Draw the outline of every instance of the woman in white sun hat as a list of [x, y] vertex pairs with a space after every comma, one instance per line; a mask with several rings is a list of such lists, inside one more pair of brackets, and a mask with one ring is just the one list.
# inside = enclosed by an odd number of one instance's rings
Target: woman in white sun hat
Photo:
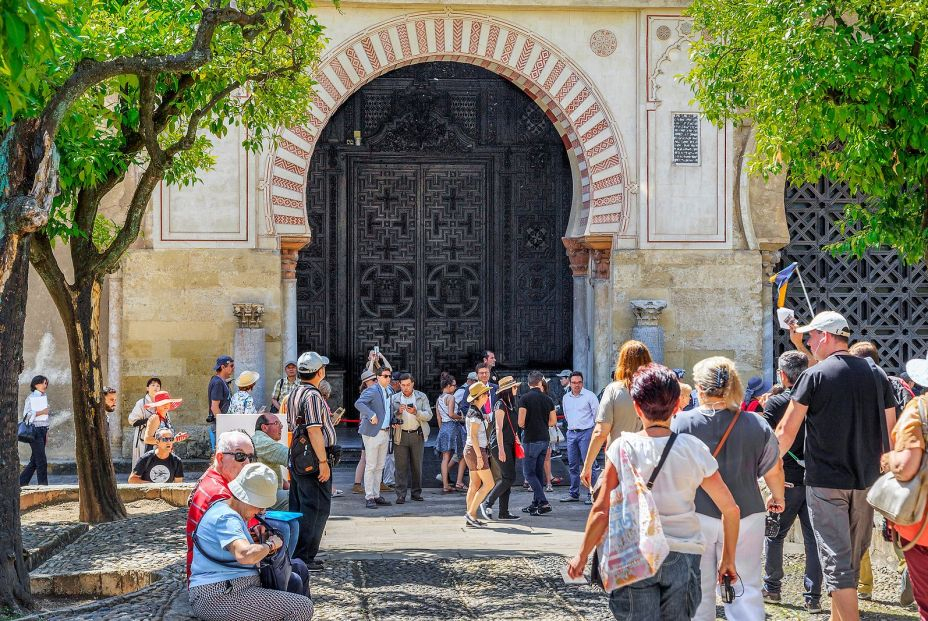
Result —
[[228, 414], [238, 414], [255, 415], [259, 412], [256, 409], [252, 392], [260, 376], [257, 372], [245, 370], [241, 373], [236, 381], [238, 391], [231, 398]]
[[[189, 586], [189, 597], [191, 606], [198, 617], [207, 621], [309, 621], [313, 615], [313, 603], [305, 594], [305, 587], [299, 585], [300, 593], [280, 591], [262, 587], [256, 566], [261, 560], [277, 551], [284, 544], [275, 534], [264, 543], [254, 543], [246, 524], [257, 515], [277, 502], [277, 477], [271, 468], [259, 463], [252, 463], [245, 466], [236, 478], [228, 483], [232, 498], [215, 502], [203, 515], [193, 535], [194, 547]], [[291, 588], [298, 581], [291, 580]]]

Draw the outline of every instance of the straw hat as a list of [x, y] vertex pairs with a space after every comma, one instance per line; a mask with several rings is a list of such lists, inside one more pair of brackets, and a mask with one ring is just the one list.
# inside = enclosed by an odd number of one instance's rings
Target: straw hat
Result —
[[243, 468], [235, 479], [229, 482], [228, 486], [230, 491], [235, 498], [249, 505], [266, 509], [277, 503], [277, 497], [278, 481], [277, 476], [272, 469], [262, 463], [250, 463]]
[[467, 398], [468, 403], [471, 403], [484, 394], [488, 393], [490, 389], [487, 385], [482, 382], [478, 381], [469, 387], [469, 394]]
[[375, 373], [369, 369], [365, 369], [362, 373], [360, 377], [361, 384], [362, 383], [369, 380], [373, 380], [377, 377]]
[[499, 386], [497, 389], [497, 394], [501, 393], [505, 391], [519, 386], [522, 382], [516, 382], [512, 376], [506, 376], [501, 378], [499, 382]]
[[145, 404], [146, 409], [154, 409], [162, 407], [167, 407], [171, 410], [175, 410], [182, 404], [183, 400], [179, 398], [175, 399], [171, 398], [171, 395], [166, 391], [159, 391], [154, 395], [154, 400], [150, 403]]
[[251, 371], [243, 371], [239, 376], [236, 381], [236, 385], [240, 388], [244, 388], [255, 384], [261, 376], [257, 372]]
[[908, 361], [905, 368], [912, 381], [923, 387], [928, 386], [928, 355], [925, 359], [916, 358]]

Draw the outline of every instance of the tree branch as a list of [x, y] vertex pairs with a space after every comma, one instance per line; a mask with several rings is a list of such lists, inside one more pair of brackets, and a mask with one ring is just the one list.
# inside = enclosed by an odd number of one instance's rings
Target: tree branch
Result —
[[33, 234], [30, 245], [30, 261], [45, 284], [53, 301], [66, 324], [73, 321], [73, 307], [71, 303], [71, 289], [54, 256], [49, 237], [43, 232], [38, 232]]

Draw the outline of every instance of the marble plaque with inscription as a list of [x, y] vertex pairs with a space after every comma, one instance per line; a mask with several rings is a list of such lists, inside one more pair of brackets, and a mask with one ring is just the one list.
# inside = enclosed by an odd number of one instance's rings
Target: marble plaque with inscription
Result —
[[672, 117], [673, 121], [673, 163], [677, 165], [700, 165], [700, 119], [697, 113], [674, 113]]

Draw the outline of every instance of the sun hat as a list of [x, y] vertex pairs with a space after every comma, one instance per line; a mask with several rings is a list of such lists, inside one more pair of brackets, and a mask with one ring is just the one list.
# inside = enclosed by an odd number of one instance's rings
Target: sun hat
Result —
[[183, 400], [179, 398], [175, 399], [171, 398], [171, 395], [166, 391], [158, 391], [155, 395], [153, 401], [144, 405], [148, 409], [156, 409], [156, 408], [168, 406], [170, 410], [175, 410], [182, 404]]
[[468, 381], [477, 381], [478, 379], [477, 373], [472, 371], [472, 372], [468, 373], [467, 378]]
[[519, 386], [522, 382], [516, 382], [512, 376], [506, 376], [502, 378], [501, 377], [497, 391], [498, 394], [515, 387]]
[[313, 373], [317, 371], [322, 367], [329, 364], [329, 359], [313, 351], [309, 352], [306, 352], [300, 355], [298, 362], [298, 371], [302, 373]]
[[925, 358], [916, 358], [908, 361], [905, 366], [906, 372], [915, 383], [924, 387], [928, 387], [928, 356]]
[[567, 369], [565, 369], [560, 372], [557, 376], [557, 377], [562, 378], [569, 378], [572, 372], [571, 370]]
[[375, 373], [369, 369], [365, 369], [365, 371], [361, 373], [360, 380], [362, 383], [369, 380], [373, 380], [377, 377]]
[[236, 477], [228, 483], [228, 487], [233, 496], [240, 501], [252, 506], [265, 509], [277, 503], [278, 477], [271, 468], [261, 463], [250, 463], [244, 467]]
[[748, 403], [756, 397], [766, 392], [769, 388], [764, 380], [758, 376], [753, 376], [748, 382], [745, 391], [743, 402]]
[[796, 333], [806, 333], [815, 330], [849, 338], [850, 332], [847, 320], [839, 313], [832, 311], [824, 311], [816, 315], [808, 325], [800, 327], [796, 329]]
[[487, 385], [479, 381], [469, 387], [469, 394], [467, 398], [468, 403], [471, 403], [478, 398], [484, 394], [488, 393], [490, 389]]
[[244, 388], [255, 384], [261, 376], [257, 372], [251, 371], [246, 370], [241, 373], [236, 381], [236, 385], [240, 388]]
[[221, 367], [229, 363], [234, 362], [234, 359], [230, 356], [226, 355], [222, 355], [217, 358], [214, 367], [214, 371], [218, 371]]

